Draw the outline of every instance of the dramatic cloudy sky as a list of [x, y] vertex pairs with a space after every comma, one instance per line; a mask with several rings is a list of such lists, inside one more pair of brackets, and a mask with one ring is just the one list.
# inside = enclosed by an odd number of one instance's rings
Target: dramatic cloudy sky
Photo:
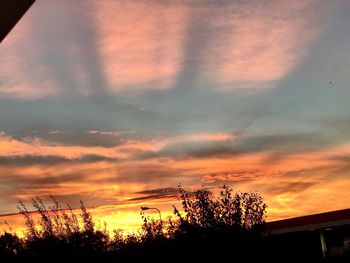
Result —
[[126, 228], [139, 223], [139, 207], [144, 204], [159, 207], [166, 214], [176, 200], [176, 187], [180, 182], [189, 190], [205, 185], [214, 190], [220, 185], [227, 184], [240, 191], [260, 191], [268, 205], [268, 220], [350, 207], [350, 165], [350, 3], [346, 0], [323, 1], [319, 0], [289, 1], [138, 0], [104, 1], [82, 0], [38, 0], [0, 46], [0, 214], [14, 213], [19, 199], [28, 203], [35, 195], [45, 199], [51, 193], [61, 201], [76, 206], [81, 198], [91, 208], [98, 219]]

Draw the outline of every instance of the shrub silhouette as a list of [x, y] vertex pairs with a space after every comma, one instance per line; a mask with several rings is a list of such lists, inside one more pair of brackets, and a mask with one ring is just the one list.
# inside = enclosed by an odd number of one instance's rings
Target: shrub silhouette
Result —
[[237, 192], [233, 195], [233, 190], [224, 185], [218, 197], [216, 197], [206, 188], [199, 189], [193, 193], [194, 197], [190, 198], [188, 193], [179, 185], [180, 198], [182, 202], [183, 215], [175, 205], [174, 207], [174, 213], [179, 220], [180, 224], [179, 228], [184, 230], [189, 227], [193, 227], [209, 229], [218, 229], [230, 227], [240, 230], [247, 230], [256, 228], [264, 223], [264, 218], [267, 207], [262, 198], [258, 193], [246, 193]]
[[[297, 262], [307, 258], [310, 262], [324, 262], [322, 258], [316, 257], [308, 249], [300, 254], [287, 252], [283, 244], [288, 243], [288, 238], [271, 237], [260, 234], [264, 223], [266, 207], [262, 197], [257, 193], [236, 192], [224, 185], [218, 196], [213, 195], [210, 190], [204, 187], [193, 192], [187, 192], [179, 185], [179, 199], [181, 203], [181, 208], [174, 206], [173, 217], [163, 221], [154, 219], [141, 211], [142, 224], [141, 229], [138, 233], [125, 235], [119, 230], [115, 230], [112, 235], [107, 232], [106, 227], [102, 230], [96, 227], [92, 216], [82, 201], [80, 205], [80, 211], [74, 210], [68, 205], [63, 209], [56, 199], [51, 195], [52, 205], [47, 207], [39, 197], [32, 200], [33, 206], [39, 216], [39, 221], [36, 225], [31, 213], [26, 207], [23, 202], [19, 202], [18, 209], [24, 218], [27, 229], [24, 238], [19, 238], [11, 229], [0, 235], [0, 260], [4, 262], [42, 260], [65, 260], [74, 258], [82, 260], [119, 261], [149, 260], [156, 261], [208, 261], [263, 262]], [[303, 239], [306, 243], [310, 241], [309, 237]], [[298, 239], [291, 239], [296, 240], [302, 245], [302, 241]], [[328, 262], [335, 262], [328, 259]], [[313, 251], [317, 251], [317, 246]]]
[[12, 233], [6, 232], [0, 236], [0, 253], [1, 257], [9, 259], [15, 257], [18, 253], [22, 253], [23, 249], [23, 244], [20, 238], [16, 235]]
[[[81, 200], [80, 205], [80, 212], [78, 216], [68, 204], [67, 209], [62, 209], [57, 200], [52, 195], [53, 206], [46, 207], [43, 201], [38, 197], [32, 200], [33, 206], [40, 217], [37, 228], [31, 214], [26, 207], [20, 200], [18, 208], [21, 214], [24, 216], [27, 229], [24, 247], [27, 255], [35, 257], [49, 257], [55, 252], [60, 251], [60, 256], [69, 255], [95, 255], [101, 253], [106, 252], [108, 248], [109, 236], [106, 230], [96, 230], [92, 217]], [[81, 223], [80, 225], [78, 217], [80, 218]]]

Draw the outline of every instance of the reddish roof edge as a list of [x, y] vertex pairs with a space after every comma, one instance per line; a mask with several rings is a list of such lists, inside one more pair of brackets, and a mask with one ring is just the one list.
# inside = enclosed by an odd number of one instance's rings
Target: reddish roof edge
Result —
[[343, 222], [340, 224], [346, 224], [350, 222], [350, 209], [342, 209], [344, 210], [339, 210], [322, 213], [315, 214], [292, 218], [274, 221], [266, 223], [266, 230], [274, 232], [284, 232], [283, 229], [291, 229], [289, 230], [295, 229], [295, 231], [300, 231], [304, 230], [308, 228], [313, 229], [325, 227], [330, 227], [333, 225], [339, 225], [339, 222]]

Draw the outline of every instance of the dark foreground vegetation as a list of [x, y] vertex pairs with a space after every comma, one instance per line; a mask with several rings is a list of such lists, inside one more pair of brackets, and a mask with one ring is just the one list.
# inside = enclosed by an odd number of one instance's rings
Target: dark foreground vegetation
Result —
[[224, 186], [219, 197], [215, 197], [209, 190], [204, 188], [189, 194], [179, 186], [179, 193], [182, 203], [182, 211], [174, 206], [174, 218], [163, 221], [146, 216], [141, 210], [141, 215], [143, 219], [142, 231], [138, 234], [124, 235], [118, 231], [114, 231], [113, 235], [107, 232], [106, 227], [96, 227], [92, 217], [82, 202], [79, 215], [70, 208], [63, 210], [53, 196], [53, 206], [47, 207], [39, 198], [33, 199], [33, 205], [40, 216], [39, 228], [37, 228], [31, 214], [21, 201], [17, 207], [24, 217], [27, 228], [25, 238], [19, 238], [10, 228], [0, 236], [0, 262], [17, 262], [79, 260], [97, 260], [104, 262], [146, 261], [167, 262], [198, 262], [202, 261], [223, 262], [350, 262], [348, 256], [336, 258], [322, 258], [318, 245], [311, 242], [310, 236], [301, 237], [297, 236], [280, 237], [269, 235], [264, 232], [264, 220], [266, 205], [259, 193], [234, 193], [228, 187]]

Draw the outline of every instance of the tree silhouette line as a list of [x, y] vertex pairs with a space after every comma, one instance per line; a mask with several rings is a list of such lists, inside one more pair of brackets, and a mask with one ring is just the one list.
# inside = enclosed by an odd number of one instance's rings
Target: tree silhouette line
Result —
[[230, 188], [224, 185], [218, 196], [213, 195], [211, 191], [204, 187], [193, 192], [189, 193], [179, 186], [179, 198], [181, 202], [181, 209], [173, 205], [174, 217], [163, 220], [158, 220], [146, 215], [142, 209], [140, 213], [143, 220], [142, 230], [135, 234], [125, 234], [119, 230], [114, 230], [112, 234], [107, 231], [106, 223], [103, 228], [97, 227], [91, 214], [81, 201], [79, 214], [70, 207], [63, 209], [55, 198], [51, 196], [53, 205], [47, 207], [39, 197], [32, 200], [33, 206], [39, 216], [39, 221], [36, 225], [32, 215], [21, 200], [18, 206], [19, 212], [23, 215], [26, 226], [25, 236], [21, 239], [10, 227], [0, 235], [0, 261], [5, 262], [34, 260], [39, 261], [43, 260], [47, 261], [71, 259], [113, 261], [137, 260], [168, 261], [196, 261], [259, 262], [268, 260], [270, 262], [298, 262], [307, 258], [311, 262], [321, 262], [322, 259], [309, 251], [305, 253], [298, 253], [294, 251], [284, 251], [279, 239], [267, 236], [263, 231], [267, 206], [261, 196], [255, 192], [235, 192]]

